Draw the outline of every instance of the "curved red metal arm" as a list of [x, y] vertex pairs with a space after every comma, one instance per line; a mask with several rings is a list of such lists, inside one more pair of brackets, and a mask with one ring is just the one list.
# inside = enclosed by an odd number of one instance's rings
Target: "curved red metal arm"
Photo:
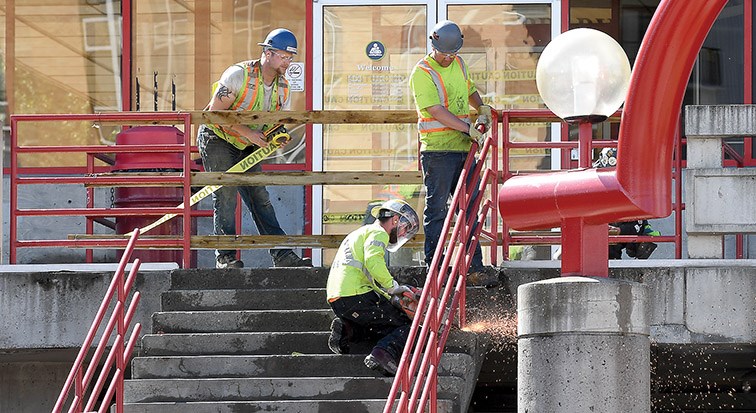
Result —
[[[727, 0], [662, 0], [648, 28], [635, 63], [621, 121], [618, 151], [619, 162], [616, 170], [603, 170], [589, 169], [516, 177], [507, 180], [501, 188], [498, 201], [503, 220], [516, 229], [542, 229], [578, 223], [579, 232], [584, 230], [584, 225], [593, 226], [593, 236], [606, 235], [606, 228], [597, 226], [614, 221], [668, 216], [671, 211], [671, 190], [674, 135], [687, 82], [697, 55], [708, 33]], [[588, 258], [584, 254], [580, 260]]]

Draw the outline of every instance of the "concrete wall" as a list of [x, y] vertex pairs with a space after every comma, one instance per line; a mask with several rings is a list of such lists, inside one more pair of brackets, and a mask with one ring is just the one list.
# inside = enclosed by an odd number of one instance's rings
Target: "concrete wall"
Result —
[[[688, 256], [692, 258], [723, 258], [726, 254], [722, 245], [723, 235], [737, 233], [756, 234], [756, 211], [751, 203], [756, 195], [756, 170], [752, 168], [722, 168], [722, 138], [752, 136], [756, 133], [756, 124], [753, 119], [756, 114], [756, 105], [691, 105], [684, 108], [684, 133], [687, 138], [687, 166], [684, 189], [686, 206], [685, 217], [685, 226]], [[748, 245], [749, 258], [751, 249]]]
[[[80, 347], [101, 303], [112, 278], [113, 271], [102, 271], [82, 272], [53, 271], [49, 272], [0, 272], [0, 352], [14, 352], [53, 348], [60, 349]], [[142, 324], [144, 329], [148, 331], [151, 327], [151, 314], [160, 308], [160, 294], [168, 289], [170, 281], [170, 271], [140, 271], [134, 287], [142, 296], [134, 321]]]
[[[51, 411], [111, 281], [116, 265], [97, 264], [88, 266], [58, 265], [57, 269], [44, 272], [34, 272], [53, 266], [0, 266], [0, 364], [0, 412], [30, 412]], [[134, 287], [142, 296], [134, 321], [142, 324], [144, 332], [152, 329], [151, 315], [160, 308], [160, 294], [169, 288], [170, 280], [170, 271], [175, 265], [158, 265], [144, 264], [144, 270], [139, 273]], [[157, 271], [149, 268], [162, 268]], [[96, 341], [102, 336], [99, 332]]]

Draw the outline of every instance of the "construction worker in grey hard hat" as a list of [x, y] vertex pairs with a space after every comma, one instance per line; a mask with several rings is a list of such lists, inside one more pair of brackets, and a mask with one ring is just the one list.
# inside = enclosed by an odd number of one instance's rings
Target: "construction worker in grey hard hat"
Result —
[[[420, 157], [426, 191], [424, 218], [425, 244], [424, 248], [426, 265], [431, 265], [448, 210], [448, 203], [455, 189], [473, 141], [482, 142], [483, 135], [478, 129], [482, 125], [485, 131], [491, 130], [492, 108], [484, 104], [465, 62], [458, 54], [463, 44], [464, 37], [459, 26], [452, 21], [444, 20], [435, 25], [430, 34], [432, 51], [417, 63], [411, 74], [410, 85], [419, 117], [418, 126], [420, 144]], [[477, 244], [466, 281], [472, 285], [498, 286], [498, 278], [483, 266], [481, 250]], [[478, 119], [473, 123], [470, 115], [470, 107], [477, 108]], [[474, 182], [469, 182], [470, 187], [477, 187]]]
[[335, 354], [345, 354], [350, 352], [350, 343], [369, 341], [376, 342], [371, 352], [364, 360], [366, 366], [388, 376], [395, 375], [411, 326], [411, 321], [406, 313], [392, 304], [390, 300], [392, 296], [412, 292], [412, 287], [398, 284], [387, 268], [385, 258], [386, 251], [396, 251], [417, 233], [420, 225], [418, 216], [409, 204], [402, 200], [393, 199], [373, 208], [371, 214], [376, 220], [353, 231], [344, 238], [332, 263], [327, 282], [327, 299], [336, 317], [332, 322], [328, 346]]
[[[284, 74], [297, 53], [297, 40], [293, 33], [286, 29], [280, 28], [271, 31], [260, 45], [263, 49], [260, 58], [237, 63], [227, 68], [213, 87], [212, 98], [204, 110], [267, 111], [290, 110], [289, 84]], [[259, 148], [269, 146], [265, 133], [281, 126], [268, 124], [234, 125], [202, 124], [197, 133], [197, 143], [205, 170], [211, 172], [225, 172]], [[259, 233], [263, 235], [286, 235], [278, 221], [267, 189], [263, 186], [224, 186], [213, 193], [213, 222], [215, 235], [236, 235], [236, 208], [237, 190], [251, 214]], [[300, 257], [290, 249], [271, 249], [270, 253], [275, 267], [312, 267], [311, 260]], [[235, 250], [216, 250], [216, 268], [243, 268], [243, 262], [237, 258]], [[259, 163], [249, 168], [245, 173], [259, 172], [263, 166]]]

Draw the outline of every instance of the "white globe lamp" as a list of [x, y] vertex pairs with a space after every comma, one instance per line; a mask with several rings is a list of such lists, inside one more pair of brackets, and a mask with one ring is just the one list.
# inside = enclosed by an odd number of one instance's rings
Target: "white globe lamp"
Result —
[[587, 122], [592, 123], [602, 122], [619, 109], [624, 101], [630, 82], [631, 68], [626, 54], [619, 44], [607, 34], [597, 30], [585, 28], [578, 28], [562, 33], [551, 41], [543, 51], [537, 64], [536, 73], [537, 88], [546, 106], [556, 115], [568, 122], [575, 123]]

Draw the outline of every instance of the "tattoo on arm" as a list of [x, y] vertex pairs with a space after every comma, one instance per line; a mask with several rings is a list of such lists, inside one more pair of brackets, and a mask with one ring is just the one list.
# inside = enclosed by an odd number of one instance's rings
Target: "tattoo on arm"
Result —
[[216, 97], [220, 100], [231, 97], [232, 95], [231, 91], [225, 86], [224, 85], [220, 85], [216, 93]]

